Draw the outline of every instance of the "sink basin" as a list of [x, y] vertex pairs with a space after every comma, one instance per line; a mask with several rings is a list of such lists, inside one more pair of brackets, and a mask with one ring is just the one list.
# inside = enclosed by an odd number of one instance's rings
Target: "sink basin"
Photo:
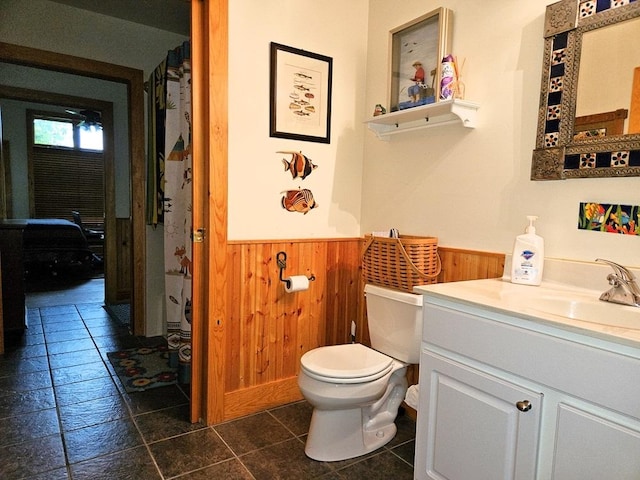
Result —
[[543, 314], [595, 324], [602, 326], [615, 327], [640, 331], [640, 307], [628, 306], [599, 300], [601, 292], [582, 289], [572, 289], [557, 285], [549, 284], [539, 287], [526, 287], [503, 284], [498, 293], [494, 292], [492, 296], [499, 299], [497, 305], [501, 305], [515, 311], [524, 309], [528, 313], [537, 315]]
[[[598, 300], [601, 294], [610, 288], [607, 277], [611, 269], [606, 265], [560, 260], [545, 261], [545, 278], [540, 286], [521, 285], [511, 283], [508, 276], [492, 279], [483, 279], [435, 284], [416, 287], [416, 292], [425, 294], [425, 302], [448, 307], [454, 304], [462, 305], [474, 312], [478, 309], [483, 309], [487, 315], [500, 314], [505, 321], [511, 321], [516, 317], [543, 323], [547, 326], [557, 327], [573, 332], [578, 332], [592, 337], [626, 343], [634, 348], [640, 348], [640, 308]], [[633, 272], [640, 280], [640, 268], [634, 267]]]
[[604, 302], [597, 300], [559, 298], [548, 296], [536, 298], [529, 307], [540, 312], [564, 317], [576, 320], [599, 324], [609, 326], [629, 329], [640, 330], [640, 308], [636, 307]]

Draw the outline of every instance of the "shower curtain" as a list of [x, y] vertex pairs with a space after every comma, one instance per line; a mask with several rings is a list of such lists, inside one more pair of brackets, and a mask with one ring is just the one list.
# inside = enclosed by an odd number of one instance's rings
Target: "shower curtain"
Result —
[[192, 220], [192, 192], [191, 175], [192, 171], [191, 142], [191, 71], [189, 42], [185, 42], [180, 46], [171, 50], [150, 77], [149, 126], [147, 197], [147, 220], [150, 225], [162, 225], [164, 233], [164, 267], [166, 320], [170, 365], [178, 368], [178, 382], [189, 383], [191, 374], [191, 333], [192, 249], [191, 242]]

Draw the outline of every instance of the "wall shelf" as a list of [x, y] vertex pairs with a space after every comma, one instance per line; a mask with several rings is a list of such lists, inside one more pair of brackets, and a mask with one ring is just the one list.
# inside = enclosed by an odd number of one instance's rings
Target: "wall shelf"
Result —
[[365, 122], [370, 130], [374, 131], [379, 139], [388, 141], [390, 136], [398, 133], [456, 123], [461, 123], [464, 128], [476, 128], [476, 112], [480, 105], [462, 100], [447, 100], [369, 118]]

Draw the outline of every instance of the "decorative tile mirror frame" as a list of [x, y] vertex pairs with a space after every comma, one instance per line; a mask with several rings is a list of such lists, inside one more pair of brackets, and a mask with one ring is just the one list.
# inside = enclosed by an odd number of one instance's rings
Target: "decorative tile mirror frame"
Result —
[[[536, 145], [533, 153], [531, 175], [531, 180], [562, 180], [571, 178], [640, 176], [640, 132], [629, 134], [611, 133], [609, 120], [625, 121], [627, 110], [616, 107], [613, 111], [587, 115], [576, 119], [576, 108], [578, 97], [578, 84], [584, 33], [615, 26], [636, 18], [633, 28], [640, 30], [640, 0], [563, 0], [547, 7], [545, 19], [545, 43]], [[636, 102], [629, 107], [634, 116], [640, 115], [640, 68], [636, 68], [631, 97]], [[604, 63], [598, 79], [602, 89], [615, 87], [616, 79]], [[628, 37], [628, 44], [637, 46], [638, 36]], [[576, 122], [590, 126], [587, 132], [576, 126]], [[611, 49], [612, 56], [621, 54]]]

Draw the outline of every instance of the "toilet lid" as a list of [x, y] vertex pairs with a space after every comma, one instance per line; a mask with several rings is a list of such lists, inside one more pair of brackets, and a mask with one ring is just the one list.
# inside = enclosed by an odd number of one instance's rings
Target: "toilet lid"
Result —
[[312, 376], [321, 380], [325, 379], [339, 383], [363, 382], [377, 379], [391, 370], [393, 363], [393, 358], [360, 344], [344, 344], [317, 348], [305, 353], [301, 359], [301, 366]]

